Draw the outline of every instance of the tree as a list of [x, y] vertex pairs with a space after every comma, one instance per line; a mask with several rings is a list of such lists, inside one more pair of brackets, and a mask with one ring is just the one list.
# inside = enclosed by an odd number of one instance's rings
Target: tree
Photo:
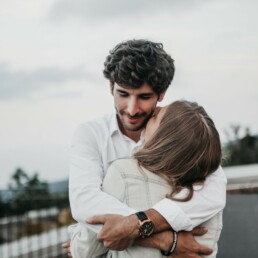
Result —
[[0, 191], [0, 218], [4, 216], [5, 206], [5, 204], [3, 200], [2, 201], [2, 196]]
[[45, 208], [49, 207], [51, 204], [49, 200], [51, 196], [49, 192], [48, 185], [46, 182], [41, 182], [37, 173], [34, 173], [31, 177], [24, 171], [19, 167], [14, 173], [11, 178], [11, 182], [9, 188], [13, 193], [13, 199], [11, 205], [11, 213], [16, 214], [22, 214], [27, 211], [34, 209]]
[[250, 134], [250, 130], [248, 127], [245, 129], [245, 133], [244, 137], [240, 138], [239, 134], [241, 127], [238, 125], [232, 125], [231, 128], [233, 136], [234, 137], [229, 138], [230, 133], [227, 133], [228, 139], [228, 144], [225, 146], [224, 151], [226, 158], [225, 166], [240, 165], [247, 164], [258, 163], [258, 138], [257, 136], [253, 136]]

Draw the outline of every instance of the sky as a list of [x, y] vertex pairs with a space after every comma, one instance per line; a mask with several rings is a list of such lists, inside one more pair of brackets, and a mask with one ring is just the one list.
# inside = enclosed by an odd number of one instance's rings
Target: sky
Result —
[[230, 132], [231, 125], [240, 125], [242, 135], [249, 127], [252, 134], [258, 133], [258, 24], [258, 2], [254, 0], [188, 0], [180, 1], [170, 0], [156, 1], [152, 0], [128, 1], [111, 0], [107, 1], [85, 0], [0, 0], [0, 182], [0, 189], [6, 188], [11, 176], [18, 167], [31, 175], [37, 172], [41, 180], [50, 182], [67, 179], [69, 172], [69, 147], [74, 130], [78, 124], [98, 116], [114, 111], [113, 99], [109, 91], [108, 81], [104, 78], [102, 72], [105, 59], [109, 52], [116, 44], [129, 39], [146, 39], [162, 43], [166, 52], [170, 54], [175, 61], [176, 70], [174, 79], [162, 104], [167, 104], [176, 99], [185, 99], [197, 102], [202, 105], [213, 119], [224, 143], [229, 139], [225, 131]]

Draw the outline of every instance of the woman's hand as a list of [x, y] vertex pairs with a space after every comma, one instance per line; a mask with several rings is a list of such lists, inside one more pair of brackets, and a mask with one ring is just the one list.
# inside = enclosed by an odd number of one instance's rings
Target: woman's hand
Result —
[[68, 257], [71, 258], [72, 258], [71, 252], [70, 249], [70, 241], [67, 242], [63, 244], [62, 243], [62, 248], [65, 249], [66, 252]]

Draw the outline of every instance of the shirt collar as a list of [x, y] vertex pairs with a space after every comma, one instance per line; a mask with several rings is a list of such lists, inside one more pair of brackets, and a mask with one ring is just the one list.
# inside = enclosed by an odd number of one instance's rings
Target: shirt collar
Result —
[[113, 113], [111, 117], [109, 128], [110, 132], [110, 136], [111, 136], [116, 132], [120, 132], [120, 130], [118, 124], [116, 113]]

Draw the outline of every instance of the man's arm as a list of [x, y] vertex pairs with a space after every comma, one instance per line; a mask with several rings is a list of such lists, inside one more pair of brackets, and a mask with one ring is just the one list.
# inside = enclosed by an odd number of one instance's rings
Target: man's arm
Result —
[[[202, 258], [198, 255], [208, 255], [212, 253], [212, 249], [196, 242], [193, 236], [201, 236], [207, 233], [207, 230], [203, 228], [196, 228], [192, 231], [182, 231], [178, 233], [178, 237], [176, 249], [173, 253], [173, 258]], [[169, 250], [173, 241], [173, 234], [171, 230], [168, 230], [151, 236], [148, 238], [140, 238], [136, 239], [135, 244], [145, 247], [150, 247], [165, 251]]]
[[[178, 240], [177, 247], [173, 255], [174, 258], [201, 258], [200, 254], [204, 255], [208, 255], [212, 253], [212, 249], [200, 244], [195, 241], [194, 236], [200, 236], [208, 232], [202, 228], [197, 228], [192, 231], [188, 232], [189, 231], [183, 231], [178, 233]], [[149, 247], [154, 248], [165, 251], [168, 250], [173, 240], [173, 235], [171, 231], [165, 231], [161, 233], [154, 234], [148, 238], [142, 239], [144, 238], [137, 238], [134, 242], [135, 245], [139, 245], [145, 247]], [[72, 258], [70, 247], [70, 242], [65, 243], [61, 246], [66, 250], [68, 257]]]
[[[106, 214], [104, 215], [96, 215], [88, 219], [87, 218], [87, 223], [94, 224], [102, 224], [103, 226], [102, 230], [98, 233], [97, 238], [98, 240], [103, 241], [105, 247], [112, 250], [123, 250], [132, 245], [135, 239], [139, 237], [139, 222], [138, 218], [135, 214], [128, 216], [124, 216], [112, 214]], [[168, 230], [171, 230], [170, 226], [165, 219], [161, 216], [154, 210], [149, 209], [145, 212], [149, 217], [152, 221], [154, 225], [154, 233], [157, 233]]]
[[[95, 214], [114, 213], [122, 215], [129, 215], [135, 212], [135, 210], [122, 203], [112, 196], [103, 192], [101, 189], [102, 182], [104, 177], [104, 172], [101, 154], [101, 149], [99, 146], [99, 137], [102, 137], [101, 132], [98, 132], [98, 128], [94, 128], [90, 124], [86, 123], [78, 127], [74, 135], [71, 146], [70, 164], [69, 187], [69, 195], [71, 208], [74, 219], [84, 223], [87, 218]], [[100, 226], [91, 226], [92, 231], [99, 232], [101, 228]]]
[[[116, 250], [121, 251], [132, 245], [137, 245], [154, 248], [165, 251], [169, 250], [173, 241], [173, 234], [171, 230], [167, 230], [162, 232], [151, 235], [150, 237], [144, 238], [139, 237], [138, 222], [138, 218], [134, 215], [127, 217], [116, 215], [98, 215], [100, 216], [95, 216], [88, 221], [94, 223], [99, 223], [104, 224], [102, 231], [98, 234], [97, 239], [103, 242], [105, 247], [111, 250]], [[192, 231], [182, 231], [178, 233], [178, 237], [177, 246], [174, 253], [173, 252], [173, 257], [180, 258], [197, 258], [201, 257], [200, 254], [207, 255], [211, 254], [213, 250], [206, 246], [200, 244], [194, 239], [194, 235], [202, 235], [208, 232], [203, 228], [197, 228]], [[109, 232], [109, 227], [113, 227], [113, 232], [117, 233], [113, 234], [111, 239]], [[124, 231], [119, 230], [123, 227]]]
[[[193, 196], [191, 200], [187, 202], [180, 202], [166, 198], [162, 200], [152, 207], [167, 220], [172, 228], [177, 231], [184, 230], [191, 230], [212, 217], [216, 214], [224, 209], [226, 202], [226, 190], [227, 180], [223, 170], [220, 166], [216, 171], [207, 177], [204, 183], [204, 185], [197, 190], [195, 190]], [[182, 214], [187, 214], [187, 217], [191, 220], [191, 225], [185, 223], [182, 219]], [[179, 198], [185, 195], [183, 191], [176, 196]]]

